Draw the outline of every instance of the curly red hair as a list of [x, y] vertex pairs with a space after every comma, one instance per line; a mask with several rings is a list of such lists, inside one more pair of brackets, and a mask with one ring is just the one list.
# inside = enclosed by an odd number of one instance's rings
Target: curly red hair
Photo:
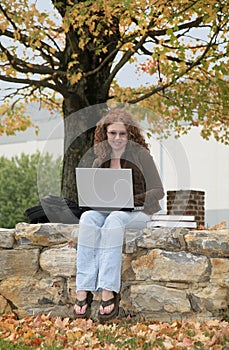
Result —
[[124, 109], [112, 109], [103, 117], [101, 119], [97, 124], [94, 137], [94, 149], [95, 153], [100, 159], [104, 159], [109, 153], [110, 155], [111, 148], [107, 141], [107, 127], [112, 124], [116, 122], [122, 123], [125, 125], [128, 135], [128, 140], [132, 141], [140, 145], [149, 150], [149, 148], [141, 132], [141, 130], [137, 122], [131, 114]]

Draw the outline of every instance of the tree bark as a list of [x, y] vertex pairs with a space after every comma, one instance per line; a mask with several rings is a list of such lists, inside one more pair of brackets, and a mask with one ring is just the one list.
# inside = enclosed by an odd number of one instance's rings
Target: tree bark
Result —
[[94, 159], [93, 145], [95, 128], [97, 123], [103, 114], [108, 110], [105, 102], [109, 96], [104, 97], [104, 103], [98, 103], [95, 98], [95, 102], [94, 105], [87, 106], [82, 104], [83, 96], [78, 96], [76, 93], [65, 98], [63, 103], [64, 115], [64, 152], [62, 178], [62, 194], [63, 196], [72, 200], [77, 201], [77, 194], [75, 173], [75, 169], [77, 166], [84, 167], [91, 167]]
[[[63, 104], [64, 126], [64, 153], [62, 179], [62, 195], [73, 200], [77, 199], [75, 172], [77, 166], [91, 167], [94, 155], [93, 150], [94, 131], [97, 123], [106, 109], [106, 102], [109, 96], [109, 91], [111, 82], [110, 75], [112, 63], [118, 51], [117, 44], [120, 39], [119, 26], [119, 20], [114, 16], [112, 28], [109, 23], [104, 22], [99, 35], [95, 41], [93, 35], [85, 23], [83, 29], [88, 41], [82, 49], [79, 44], [80, 38], [78, 31], [71, 25], [66, 35], [66, 41], [64, 50], [60, 57], [60, 71], [68, 72], [65, 77], [61, 76], [57, 82], [57, 84], [61, 83], [64, 99]], [[82, 72], [81, 79], [72, 85], [68, 79], [67, 75]], [[66, 14], [67, 3], [63, 2], [56, 7], [63, 18]], [[72, 63], [72, 54], [77, 55], [77, 62], [69, 68], [69, 63]], [[98, 12], [98, 16], [104, 16], [104, 12]], [[106, 47], [106, 51], [101, 50], [101, 47]], [[54, 6], [57, 6], [55, 1], [53, 1]]]

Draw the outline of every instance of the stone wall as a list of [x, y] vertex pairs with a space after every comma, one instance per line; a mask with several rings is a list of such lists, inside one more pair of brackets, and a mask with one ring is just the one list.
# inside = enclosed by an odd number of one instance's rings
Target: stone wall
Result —
[[[122, 289], [122, 300], [120, 306], [120, 317], [129, 315], [134, 316], [143, 316], [147, 319], [166, 321], [190, 319], [203, 320], [211, 318], [225, 318], [228, 313], [229, 295], [229, 230], [205, 231], [171, 228], [158, 228], [139, 231], [127, 231], [123, 252]], [[73, 306], [75, 299], [75, 278], [76, 270], [75, 263], [78, 225], [48, 224], [34, 224], [18, 223], [14, 229], [0, 229], [0, 313], [14, 312], [20, 317], [42, 313], [64, 317], [72, 317]], [[92, 318], [96, 319], [99, 303], [99, 295], [95, 295]]]

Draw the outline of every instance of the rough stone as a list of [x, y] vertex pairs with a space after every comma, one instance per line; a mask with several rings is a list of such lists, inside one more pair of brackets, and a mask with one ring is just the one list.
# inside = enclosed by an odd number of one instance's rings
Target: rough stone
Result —
[[27, 306], [27, 309], [21, 308], [14, 310], [14, 313], [20, 318], [24, 318], [30, 316], [36, 316], [40, 314], [43, 314], [48, 315], [51, 317], [60, 317], [60, 315], [64, 318], [71, 318], [71, 320], [74, 316], [73, 313], [73, 309], [72, 305], [67, 304], [65, 305], [42, 306], [38, 307], [34, 306], [34, 307]]
[[132, 303], [135, 308], [142, 313], [147, 312], [157, 312], [162, 311], [162, 312], [166, 311], [171, 313], [178, 312], [184, 313], [190, 311], [190, 303], [187, 297], [186, 292], [177, 290], [170, 288], [166, 288], [166, 287], [153, 284], [154, 285], [131, 285], [131, 293], [130, 298], [131, 296]]
[[189, 289], [190, 285], [190, 283], [178, 282], [180, 283], [176, 282], [166, 282], [165, 285], [166, 287], [175, 289], [180, 290], [182, 290]]
[[188, 232], [189, 231], [184, 229], [166, 228], [159, 228], [155, 229], [145, 229], [144, 228], [143, 233], [137, 240], [137, 246], [139, 247], [151, 249], [149, 248], [162, 248], [168, 250], [176, 250], [174, 251], [180, 250], [183, 246], [183, 234]]
[[23, 274], [28, 275], [34, 275], [38, 271], [39, 267], [39, 249], [23, 250], [15, 249], [13, 250], [0, 250], [0, 264], [1, 268], [0, 273], [0, 280], [7, 278], [11, 276]]
[[137, 246], [136, 242], [138, 238], [142, 236], [142, 232], [141, 230], [137, 231], [139, 230], [128, 229], [125, 233], [124, 244], [124, 248], [123, 250], [127, 253], [132, 253], [136, 251], [137, 250]]
[[1, 295], [12, 303], [16, 309], [19, 308], [28, 309], [32, 307], [48, 307], [51, 305], [63, 305], [67, 303], [68, 299], [67, 300], [66, 289], [64, 283], [64, 279], [60, 277], [57, 278], [49, 277], [40, 278], [23, 276], [14, 276], [6, 279], [0, 283], [0, 291]]
[[12, 313], [12, 310], [8, 302], [4, 297], [0, 295], [0, 315], [6, 313]]
[[156, 249], [149, 252], [149, 254], [132, 261], [132, 266], [134, 271], [136, 275], [136, 280], [139, 281], [141, 280], [146, 281], [150, 280], [157, 281], [170, 281], [191, 282], [205, 280], [208, 275], [208, 259], [203, 256], [199, 257], [183, 251], [181, 252], [169, 252]]
[[76, 251], [74, 248], [70, 248], [67, 246], [63, 246], [65, 247], [58, 248], [54, 248], [48, 249], [44, 251], [40, 254], [40, 266], [42, 270], [46, 271], [51, 274], [50, 275], [54, 276], [58, 276], [69, 277], [75, 275], [76, 275]]
[[210, 311], [223, 309], [228, 307], [229, 301], [228, 289], [227, 288], [219, 287], [221, 286], [210, 284], [212, 285], [209, 285], [204, 288], [200, 288], [191, 292], [191, 299], [194, 304], [197, 305], [197, 309], [195, 306], [193, 308], [198, 310], [196, 311], [205, 310]]
[[132, 261], [140, 257], [145, 254], [145, 252], [144, 250], [131, 254], [122, 253], [122, 282], [130, 281], [134, 281], [135, 279], [135, 274], [132, 267]]
[[13, 246], [15, 242], [14, 236], [15, 234], [15, 229], [8, 229], [0, 228], [0, 248], [13, 248]]
[[122, 257], [122, 280], [123, 282], [131, 280], [134, 280], [135, 276], [135, 275], [132, 268], [131, 264], [132, 260], [132, 256], [129, 254], [123, 254]]
[[210, 279], [211, 284], [212, 283], [218, 284], [222, 287], [226, 287], [229, 288], [229, 259], [217, 258], [211, 258], [210, 260], [212, 267], [212, 271]]
[[48, 246], [62, 244], [68, 242], [77, 242], [78, 230], [78, 225], [56, 224], [51, 223], [41, 224], [34, 224], [20, 223], [16, 225], [15, 237], [19, 244], [21, 239], [24, 243], [41, 246]]
[[72, 278], [67, 278], [67, 291], [70, 302], [73, 304], [75, 303], [76, 295], [76, 281], [75, 277], [70, 277]]
[[229, 229], [222, 229], [224, 230], [212, 231], [199, 231], [193, 230], [192, 233], [185, 234], [185, 240], [187, 245], [187, 249], [191, 252], [197, 254], [201, 254], [214, 257], [229, 257]]

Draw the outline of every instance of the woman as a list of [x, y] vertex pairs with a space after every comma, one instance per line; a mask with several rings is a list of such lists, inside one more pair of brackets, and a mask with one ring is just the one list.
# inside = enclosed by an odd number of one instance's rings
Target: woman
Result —
[[92, 291], [102, 292], [102, 297], [98, 316], [101, 321], [110, 320], [118, 315], [120, 297], [122, 254], [123, 239], [126, 228], [132, 228], [141, 229], [145, 227], [150, 215], [160, 210], [159, 200], [164, 196], [163, 187], [155, 165], [140, 129], [130, 113], [121, 108], [112, 110], [100, 120], [95, 131], [94, 146], [95, 153], [97, 157], [93, 163], [93, 167], [100, 168], [131, 168], [133, 173], [134, 195], [134, 202], [135, 206], [144, 206], [143, 211], [123, 211], [101, 212], [90, 210], [82, 214], [79, 224], [79, 232], [77, 254], [77, 275], [76, 279], [77, 291], [76, 302], [74, 308], [75, 317], [80, 318], [88, 318], [90, 314], [93, 297]]

